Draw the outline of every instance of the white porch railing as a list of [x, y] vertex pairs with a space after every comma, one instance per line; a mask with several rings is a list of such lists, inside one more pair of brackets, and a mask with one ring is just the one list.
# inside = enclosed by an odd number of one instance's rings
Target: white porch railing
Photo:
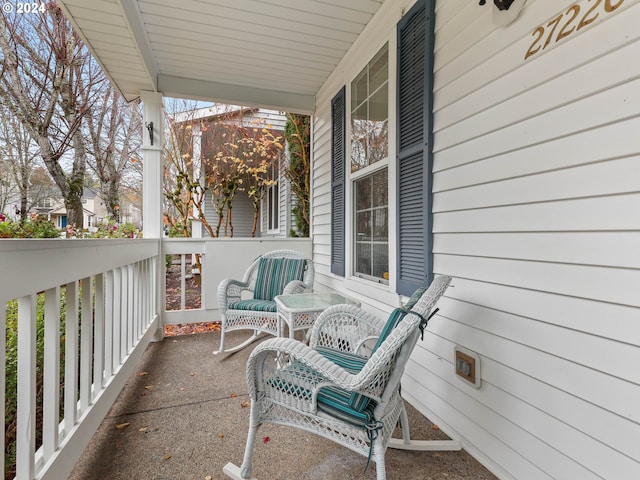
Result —
[[[5, 306], [10, 300], [17, 308], [17, 372], [16, 479], [57, 479], [66, 478], [135, 367], [148, 343], [155, 338], [161, 338], [159, 310], [159, 240], [2, 240], [0, 245], [0, 325], [6, 330]], [[6, 362], [0, 362], [1, 409], [4, 417]], [[37, 359], [41, 354], [35, 349], [38, 342], [44, 345], [40, 365]], [[0, 349], [5, 350], [5, 336], [0, 334]], [[64, 355], [61, 359], [61, 337], [64, 344]], [[37, 325], [44, 325], [43, 331], [38, 332]], [[61, 319], [65, 325], [61, 333]], [[37, 448], [36, 437], [41, 445]]]
[[[250, 262], [262, 253], [277, 249], [295, 249], [312, 256], [311, 239], [229, 239], [99, 240], [0, 240], [0, 327], [6, 332], [7, 321], [17, 310], [17, 365], [16, 478], [52, 480], [66, 478], [125, 383], [133, 372], [149, 342], [161, 339], [163, 324], [219, 320], [216, 286], [223, 277], [241, 278]], [[201, 309], [185, 309], [185, 282], [181, 279], [181, 310], [165, 312], [165, 255], [179, 255], [182, 278], [194, 254], [201, 255]], [[5, 417], [5, 379], [10, 359], [0, 363], [0, 414]], [[6, 337], [0, 334], [0, 350], [6, 350]], [[11, 316], [7, 316], [6, 305], [12, 305]], [[5, 450], [4, 435], [0, 441]], [[0, 459], [4, 471], [4, 455]], [[65, 347], [61, 356], [61, 341]]]

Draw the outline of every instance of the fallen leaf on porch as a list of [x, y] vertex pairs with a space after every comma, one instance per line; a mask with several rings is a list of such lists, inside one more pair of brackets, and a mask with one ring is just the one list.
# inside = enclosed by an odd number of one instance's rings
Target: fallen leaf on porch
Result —
[[164, 459], [167, 460], [171, 458], [171, 454], [167, 453], [164, 455]]
[[142, 372], [141, 372], [137, 375], [141, 376], [145, 376], [148, 375], [148, 372], [144, 371]]
[[220, 322], [201, 322], [203, 323], [181, 324], [169, 325], [165, 326], [165, 337], [171, 337], [181, 335], [188, 335], [211, 332], [220, 330]]
[[222, 439], [226, 436], [224, 434], [220, 433], [218, 436], [218, 438]]
[[231, 393], [230, 398], [236, 398], [237, 396], [237, 394], [235, 393]]
[[146, 385], [144, 388], [148, 390], [151, 390], [153, 387], [153, 385]]
[[116, 429], [121, 430], [125, 428], [131, 424], [128, 422], [125, 423], [117, 424], [115, 427]]
[[432, 428], [432, 430], [438, 431], [440, 430], [439, 426], [434, 424], [431, 428]]
[[249, 407], [251, 403], [249, 402], [251, 401], [247, 401], [241, 404], [242, 409], [243, 408]]
[[268, 436], [264, 436], [262, 440], [263, 444], [265, 444], [269, 442], [270, 441], [270, 437]]
[[145, 432], [147, 431], [149, 427], [147, 426], [139, 428], [139, 432]]

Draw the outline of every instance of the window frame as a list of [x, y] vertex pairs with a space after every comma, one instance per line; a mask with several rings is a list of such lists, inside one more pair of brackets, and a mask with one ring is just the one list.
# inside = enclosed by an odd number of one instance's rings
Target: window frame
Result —
[[[374, 51], [359, 68], [354, 69], [345, 87], [345, 121], [346, 131], [345, 140], [348, 165], [345, 174], [346, 205], [345, 212], [345, 256], [346, 278], [350, 289], [358, 290], [362, 285], [364, 288], [377, 287], [387, 291], [395, 291], [395, 281], [393, 273], [395, 271], [395, 239], [396, 225], [391, 213], [396, 211], [396, 196], [393, 190], [395, 183], [395, 132], [396, 126], [392, 116], [396, 109], [395, 78], [396, 53], [395, 55], [396, 28], [392, 28], [387, 36], [381, 38]], [[378, 55], [386, 45], [387, 51], [387, 127], [388, 131], [387, 150], [387, 157], [354, 171], [351, 167], [352, 137], [352, 90], [351, 86], [364, 70]], [[372, 175], [383, 169], [387, 169], [387, 230], [388, 234], [387, 253], [389, 278], [375, 277], [362, 274], [356, 272], [356, 215], [355, 182]]]

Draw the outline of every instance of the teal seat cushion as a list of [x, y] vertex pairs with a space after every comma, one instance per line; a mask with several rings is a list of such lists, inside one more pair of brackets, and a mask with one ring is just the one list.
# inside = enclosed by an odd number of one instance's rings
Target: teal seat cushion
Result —
[[[317, 400], [317, 406], [319, 410], [357, 426], [363, 427], [371, 423], [373, 419], [373, 413], [376, 403], [372, 401], [368, 401], [362, 409], [354, 409], [351, 405], [351, 399], [352, 393], [336, 387], [323, 387], [318, 391]], [[285, 380], [289, 373], [299, 377], [307, 377], [312, 380], [315, 376], [319, 382], [321, 379], [320, 375], [316, 372], [300, 362], [293, 362], [280, 371], [284, 376], [277, 375], [267, 380], [267, 384], [289, 394], [306, 400], [310, 400], [312, 396], [312, 392], [308, 389], [299, 385], [295, 385]]]
[[337, 387], [324, 387], [319, 390], [317, 397], [317, 402], [318, 410], [323, 411], [335, 417], [361, 427], [371, 424], [374, 419], [373, 413], [376, 403], [363, 396], [367, 401], [362, 409], [353, 408], [351, 399], [353, 394], [345, 391]]
[[240, 310], [255, 311], [268, 312], [277, 313], [277, 307], [275, 301], [263, 300], [258, 300], [250, 299], [248, 300], [244, 300], [233, 302], [228, 305], [228, 309], [233, 310]]
[[282, 294], [286, 285], [292, 281], [297, 280], [303, 281], [306, 264], [306, 259], [278, 258], [260, 258], [258, 266], [256, 282], [254, 292], [254, 299], [259, 300], [273, 300], [275, 296]]

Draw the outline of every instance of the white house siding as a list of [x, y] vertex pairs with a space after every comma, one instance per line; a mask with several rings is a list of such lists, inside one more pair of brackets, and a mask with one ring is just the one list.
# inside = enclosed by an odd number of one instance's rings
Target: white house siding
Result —
[[[402, 390], [408, 400], [449, 434], [461, 439], [465, 448], [501, 478], [530, 479], [640, 479], [640, 184], [640, 1], [624, 0], [616, 11], [605, 13], [604, 6], [619, 3], [601, 1], [529, 0], [516, 22], [503, 29], [492, 24], [492, 1], [481, 8], [476, 1], [444, 0], [437, 2], [434, 104], [434, 272], [454, 276], [454, 288], [449, 290], [408, 366]], [[389, 310], [398, 298], [330, 274], [330, 101], [341, 86], [347, 84], [380, 46], [372, 39], [388, 35], [406, 1], [387, 1], [376, 19], [320, 92], [314, 118], [314, 194], [313, 213], [314, 259], [318, 265], [317, 288], [342, 288], [382, 315]], [[524, 55], [535, 39], [532, 32], [568, 10], [575, 2], [582, 6], [573, 26], [595, 5], [596, 21], [525, 60]], [[458, 343], [481, 356], [482, 389], [473, 389], [454, 376], [453, 347]], [[558, 33], [569, 18], [565, 15], [558, 27]]]
[[[254, 211], [252, 203], [248, 196], [243, 192], [239, 192], [234, 199], [232, 213], [233, 237], [238, 238], [251, 237], [252, 226], [253, 226]], [[205, 215], [211, 224], [212, 228], [215, 230], [217, 223], [217, 214], [211, 200], [211, 192], [207, 192], [205, 200]], [[202, 233], [204, 237], [209, 237], [208, 231], [203, 226]], [[258, 228], [256, 232], [256, 237], [260, 236], [260, 226], [258, 223]], [[224, 224], [220, 231], [221, 236], [224, 236]]]

